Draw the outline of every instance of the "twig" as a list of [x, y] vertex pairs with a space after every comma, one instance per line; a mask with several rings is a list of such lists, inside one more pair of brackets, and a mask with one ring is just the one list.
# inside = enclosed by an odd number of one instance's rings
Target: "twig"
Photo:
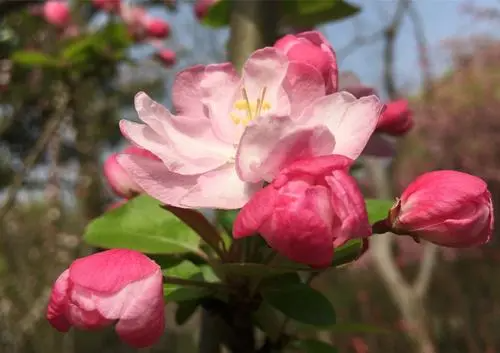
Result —
[[411, 4], [410, 0], [400, 0], [397, 5], [393, 19], [384, 32], [385, 41], [384, 52], [384, 68], [383, 66], [385, 88], [388, 94], [391, 99], [397, 98], [397, 91], [393, 72], [394, 62], [394, 55], [395, 41], [405, 14]]
[[164, 283], [185, 286], [191, 286], [209, 289], [212, 290], [217, 289], [215, 290], [225, 289], [229, 291], [230, 287], [224, 284], [220, 283], [215, 283], [196, 280], [179, 278], [178, 277], [168, 276], [164, 275], [163, 277]]
[[417, 296], [424, 297], [427, 292], [428, 288], [430, 284], [432, 275], [437, 259], [438, 247], [431, 243], [426, 243], [424, 246], [424, 252], [423, 257], [420, 264], [418, 274], [413, 284], [413, 288]]
[[65, 117], [65, 113], [56, 112], [49, 120], [46, 124], [39, 138], [23, 162], [23, 169], [15, 176], [12, 184], [7, 191], [6, 199], [0, 210], [0, 224], [3, 224], [4, 217], [6, 216], [15, 203], [17, 194], [22, 187], [23, 181], [29, 171], [36, 163], [41, 154], [47, 145]]

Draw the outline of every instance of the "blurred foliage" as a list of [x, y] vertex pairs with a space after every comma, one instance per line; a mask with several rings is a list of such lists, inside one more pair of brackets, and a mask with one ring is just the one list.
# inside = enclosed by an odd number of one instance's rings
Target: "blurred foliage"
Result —
[[[360, 10], [360, 8], [343, 0], [334, 0], [330, 1], [318, 0], [281, 0], [280, 4], [282, 12], [282, 26], [301, 27], [312, 27], [326, 23], [345, 19], [357, 14]], [[202, 21], [205, 25], [217, 28], [228, 26], [230, 22], [231, 4], [231, 0], [219, 0], [210, 8], [206, 16]]]

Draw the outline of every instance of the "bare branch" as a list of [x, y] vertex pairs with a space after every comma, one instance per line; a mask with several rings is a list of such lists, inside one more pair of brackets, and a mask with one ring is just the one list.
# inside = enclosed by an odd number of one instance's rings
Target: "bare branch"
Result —
[[395, 42], [403, 19], [411, 3], [410, 0], [400, 0], [397, 5], [393, 19], [389, 26], [385, 30], [384, 34], [385, 40], [383, 61], [384, 65], [383, 69], [384, 73], [384, 78], [385, 88], [390, 98], [393, 99], [397, 98], [397, 90], [395, 82], [393, 69], [394, 65], [394, 54]]
[[430, 284], [433, 271], [435, 265], [437, 261], [438, 247], [431, 243], [426, 243], [424, 246], [424, 250], [422, 259], [420, 263], [419, 271], [415, 281], [413, 285], [413, 288], [417, 296], [424, 297], [427, 292], [428, 288]]
[[0, 224], [2, 224], [3, 220], [15, 203], [16, 197], [23, 184], [23, 181], [30, 170], [36, 163], [55, 133], [58, 129], [65, 116], [65, 111], [68, 99], [67, 92], [62, 88], [57, 99], [65, 101], [59, 105], [64, 107], [64, 110], [56, 109], [56, 111], [46, 124], [39, 138], [23, 162], [23, 168], [14, 178], [13, 182], [7, 191], [6, 199], [0, 210]]

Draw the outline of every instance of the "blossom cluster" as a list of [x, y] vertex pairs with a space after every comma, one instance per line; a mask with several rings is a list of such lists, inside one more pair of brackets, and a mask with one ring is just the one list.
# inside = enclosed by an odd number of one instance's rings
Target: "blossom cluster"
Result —
[[[158, 40], [164, 39], [168, 37], [170, 33], [170, 25], [163, 19], [151, 16], [147, 13], [146, 9], [140, 6], [132, 6], [121, 0], [92, 0], [93, 7], [109, 14], [119, 16], [127, 27], [129, 33], [136, 42], [148, 41], [153, 46], [157, 49], [155, 56], [164, 66], [169, 67], [176, 63], [176, 55], [174, 51], [164, 47]], [[32, 12], [41, 14], [46, 22], [64, 31], [64, 35], [71, 36], [79, 34], [79, 29], [73, 22], [69, 5], [67, 1], [59, 0], [47, 0], [43, 5], [33, 7]]]
[[[143, 92], [136, 94], [135, 104], [141, 123], [122, 120], [119, 125], [123, 135], [132, 145], [120, 153], [111, 155], [104, 165], [105, 175], [116, 194], [127, 199], [144, 192], [167, 205], [183, 208], [241, 209], [232, 228], [234, 239], [259, 234], [273, 250], [293, 261], [317, 268], [330, 267], [336, 248], [353, 239], [365, 239], [377, 232], [390, 232], [424, 239], [444, 246], [465, 247], [486, 243], [491, 236], [493, 220], [491, 197], [484, 182], [475, 176], [453, 171], [439, 171], [425, 174], [410, 185], [390, 211], [387, 218], [372, 226], [369, 222], [364, 199], [355, 179], [349, 171], [356, 159], [367, 150], [367, 144], [377, 135], [399, 136], [411, 128], [413, 121], [406, 101], [383, 103], [368, 90], [353, 86], [344, 91], [339, 91], [339, 77], [335, 52], [320, 32], [310, 31], [283, 37], [274, 46], [260, 49], [251, 54], [239, 74], [230, 63], [190, 67], [178, 74], [173, 86], [173, 113]], [[76, 261], [56, 280], [47, 316], [55, 328], [64, 332], [72, 326], [93, 330], [117, 321], [116, 330], [125, 341], [136, 347], [149, 346], [159, 339], [164, 328], [161, 268], [143, 254], [129, 250], [109, 250]]]

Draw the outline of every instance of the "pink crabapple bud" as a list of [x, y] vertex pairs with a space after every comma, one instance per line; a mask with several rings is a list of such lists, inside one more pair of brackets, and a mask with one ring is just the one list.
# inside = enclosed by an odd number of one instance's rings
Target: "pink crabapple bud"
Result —
[[[300, 160], [291, 164], [282, 170], [272, 183], [256, 193], [239, 213], [234, 224], [233, 234], [236, 239], [258, 233], [264, 238], [272, 249], [294, 261], [318, 268], [330, 266], [334, 253], [334, 249], [355, 238], [365, 238], [371, 235], [371, 231], [363, 197], [353, 177], [347, 173], [353, 161], [349, 158], [339, 155], [330, 155]], [[369, 243], [363, 243], [365, 252]]]
[[150, 37], [159, 39], [163, 39], [167, 37], [168, 36], [170, 32], [170, 28], [169, 24], [165, 21], [160, 19], [155, 18], [151, 18], [146, 20], [144, 25], [147, 36]]
[[195, 15], [198, 20], [202, 20], [205, 18], [209, 11], [212, 6], [220, 0], [197, 0], [194, 5], [194, 11]]
[[120, 153], [113, 153], [107, 158], [104, 164], [104, 174], [111, 188], [118, 196], [129, 199], [144, 191], [133, 181], [133, 180], [117, 161], [119, 154], [128, 154], [137, 155], [156, 160], [158, 158], [148, 151], [135, 146], [129, 146]]
[[120, 10], [121, 4], [121, 0], [92, 0], [93, 5], [97, 8], [104, 11], [109, 12], [119, 12]]
[[397, 136], [404, 135], [412, 128], [414, 124], [413, 120], [412, 113], [409, 107], [408, 101], [404, 99], [393, 101], [386, 104], [386, 107], [379, 120], [376, 130], [378, 132], [382, 132], [390, 135]]
[[116, 323], [115, 330], [122, 340], [133, 347], [138, 348], [149, 347], [158, 341], [163, 334], [165, 326], [163, 284], [163, 276], [160, 267], [153, 261], [141, 253], [135, 251], [123, 249], [114, 249], [101, 252], [75, 260], [59, 277], [53, 286], [46, 314], [47, 319], [54, 328], [61, 332], [66, 332], [73, 326], [79, 329], [88, 330], [97, 330]]
[[439, 245], [454, 248], [461, 248], [477, 246], [487, 243], [492, 235], [494, 219], [491, 195], [487, 188], [487, 184], [481, 179], [472, 175], [452, 170], [441, 170], [423, 174], [412, 182], [402, 194], [390, 211], [387, 220], [374, 224], [374, 232], [379, 232], [376, 228], [385, 226], [388, 230], [400, 235], [411, 235], [417, 242], [420, 238]]
[[68, 4], [64, 1], [54, 0], [50, 0], [45, 3], [43, 9], [43, 14], [46, 21], [51, 24], [58, 27], [66, 27], [69, 23], [71, 19], [70, 16], [70, 12]]
[[290, 61], [294, 61], [307, 64], [315, 68], [324, 78], [327, 94], [338, 91], [338, 70], [335, 52], [324, 36], [319, 31], [310, 31], [296, 34], [296, 35], [289, 34], [276, 41], [274, 47], [281, 50], [286, 54]]
[[176, 52], [170, 49], [160, 49], [155, 55], [158, 61], [162, 63], [166, 68], [168, 68], [172, 66], [176, 63]]

